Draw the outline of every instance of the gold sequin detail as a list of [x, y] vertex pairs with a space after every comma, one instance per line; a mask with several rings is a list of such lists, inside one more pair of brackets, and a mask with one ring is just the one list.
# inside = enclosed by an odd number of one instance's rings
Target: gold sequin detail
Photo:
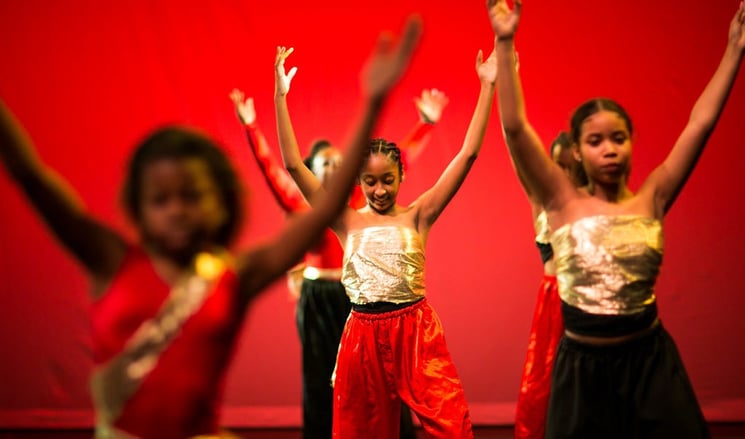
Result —
[[342, 281], [350, 298], [352, 303], [359, 304], [378, 302], [406, 303], [419, 299], [425, 295], [424, 274], [425, 255], [423, 243], [417, 231], [411, 228], [395, 225], [369, 227], [349, 232], [345, 247]]
[[583, 218], [575, 222], [566, 224], [557, 230], [551, 237], [560, 296], [563, 301], [588, 313], [610, 315], [627, 315], [640, 312], [655, 301], [654, 287], [663, 255], [663, 239], [662, 224], [656, 219], [634, 215], [609, 216], [601, 215]]
[[542, 244], [550, 244], [550, 230], [548, 224], [547, 215], [545, 211], [541, 211], [534, 221], [534, 226], [536, 234], [535, 241]]

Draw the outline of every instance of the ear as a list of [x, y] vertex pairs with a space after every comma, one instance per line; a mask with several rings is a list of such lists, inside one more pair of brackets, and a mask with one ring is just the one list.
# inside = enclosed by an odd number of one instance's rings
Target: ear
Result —
[[402, 171], [400, 178], [400, 182], [403, 182], [405, 179], [405, 174], [406, 176], [405, 172]]
[[572, 153], [574, 160], [578, 162], [582, 162], [582, 157], [580, 151], [579, 145], [576, 143], [572, 143]]

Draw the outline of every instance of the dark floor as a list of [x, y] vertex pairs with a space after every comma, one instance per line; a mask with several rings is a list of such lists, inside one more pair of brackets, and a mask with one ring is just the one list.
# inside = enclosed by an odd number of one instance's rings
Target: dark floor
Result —
[[[64, 430], [60, 431], [42, 430], [28, 430], [24, 431], [0, 429], [0, 439], [45, 439], [49, 438], [62, 439], [89, 439], [93, 436], [91, 430]], [[282, 429], [264, 430], [253, 429], [249, 430], [232, 430], [248, 439], [301, 439], [301, 434], [298, 429]], [[745, 439], [745, 423], [738, 423], [726, 424], [719, 423], [710, 425], [712, 439]], [[514, 430], [510, 427], [475, 427], [474, 432], [476, 439], [512, 439]], [[419, 437], [425, 438], [420, 432]]]

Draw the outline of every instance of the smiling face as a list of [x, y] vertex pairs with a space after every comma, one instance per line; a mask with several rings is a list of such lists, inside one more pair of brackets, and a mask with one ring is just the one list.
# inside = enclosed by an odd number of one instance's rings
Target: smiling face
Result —
[[227, 211], [221, 200], [217, 186], [209, 171], [207, 164], [202, 160], [195, 158], [162, 158], [144, 165], [141, 180], [141, 194], [138, 224], [145, 242], [158, 252], [186, 262], [197, 252], [214, 242], [217, 232], [225, 223], [228, 217]]
[[397, 195], [400, 187], [401, 179], [399, 164], [384, 153], [382, 152], [376, 152], [371, 154], [361, 172], [360, 177], [360, 184], [368, 205], [379, 214], [386, 214], [390, 212], [395, 208]]
[[601, 110], [585, 118], [581, 125], [578, 143], [574, 150], [575, 158], [581, 161], [584, 169], [589, 179], [600, 184], [616, 184], [622, 181], [627, 174], [632, 150], [631, 135], [625, 118], [615, 111]]

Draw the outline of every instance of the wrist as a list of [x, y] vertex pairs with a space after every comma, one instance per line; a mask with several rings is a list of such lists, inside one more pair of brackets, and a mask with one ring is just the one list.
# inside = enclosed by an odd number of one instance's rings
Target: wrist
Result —
[[497, 35], [496, 42], [498, 44], [509, 44], [511, 45], [514, 41], [514, 34], [510, 34], [512, 35], [498, 36]]

